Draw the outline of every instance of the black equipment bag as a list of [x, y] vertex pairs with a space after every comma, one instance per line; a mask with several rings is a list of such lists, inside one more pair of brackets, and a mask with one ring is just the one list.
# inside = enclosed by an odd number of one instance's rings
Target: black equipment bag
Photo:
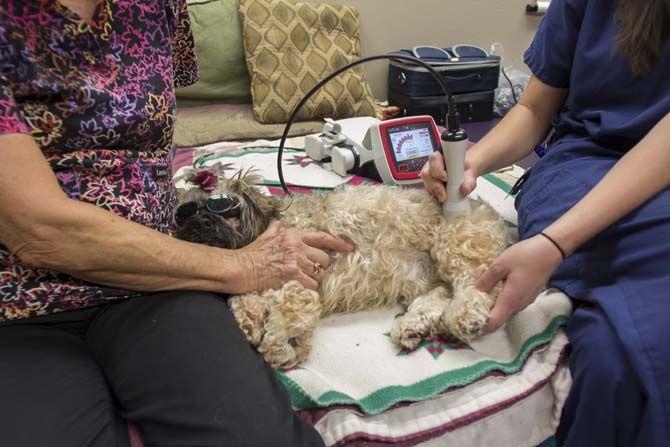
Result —
[[[441, 48], [426, 46], [418, 46], [411, 50], [402, 50], [392, 53], [416, 57], [429, 64], [443, 76], [450, 91], [455, 97], [462, 121], [485, 121], [493, 118], [494, 91], [498, 86], [501, 60], [499, 56], [492, 56], [479, 47], [467, 45], [459, 45], [448, 48]], [[446, 99], [440, 86], [426, 69], [408, 61], [391, 60], [389, 65], [388, 82], [388, 98], [390, 104], [400, 107], [404, 115], [411, 116], [428, 114], [434, 117], [439, 124], [444, 124], [444, 117], [446, 113]]]
[[[417, 57], [430, 65], [443, 76], [450, 91], [454, 94], [476, 92], [493, 90], [497, 88], [500, 72], [500, 56], [491, 56], [479, 47], [460, 45], [452, 48], [416, 47], [412, 50], [402, 50], [390, 54], [399, 54]], [[408, 61], [392, 60], [389, 65], [388, 82], [388, 89], [409, 96], [436, 96], [444, 94], [441, 87], [426, 69]]]

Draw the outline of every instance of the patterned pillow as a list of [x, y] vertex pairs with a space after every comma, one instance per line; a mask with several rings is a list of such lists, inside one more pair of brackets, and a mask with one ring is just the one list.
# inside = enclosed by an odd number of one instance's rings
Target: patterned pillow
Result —
[[[240, 15], [242, 23], [247, 64], [250, 73], [254, 113], [260, 123], [285, 123], [290, 113], [303, 96], [319, 81], [336, 69], [360, 57], [359, 15], [357, 10], [349, 6], [308, 3], [298, 3], [288, 0], [240, 0]], [[298, 120], [318, 119], [327, 117], [340, 118], [359, 116], [375, 116], [373, 97], [363, 71], [359, 67], [343, 74], [329, 83], [308, 102], [298, 116]]]

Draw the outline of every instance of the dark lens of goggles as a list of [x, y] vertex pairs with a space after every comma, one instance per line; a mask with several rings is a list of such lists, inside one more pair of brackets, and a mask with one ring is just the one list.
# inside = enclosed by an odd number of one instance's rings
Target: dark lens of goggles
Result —
[[175, 212], [175, 221], [178, 226], [182, 226], [186, 221], [186, 220], [198, 213], [198, 204], [194, 202], [187, 202], [178, 206]]
[[457, 45], [452, 48], [452, 52], [459, 58], [485, 58], [490, 55], [483, 49], [479, 47], [471, 45]]
[[206, 207], [209, 212], [226, 217], [234, 217], [239, 215], [239, 200], [235, 197], [226, 195], [212, 196], [207, 200]]

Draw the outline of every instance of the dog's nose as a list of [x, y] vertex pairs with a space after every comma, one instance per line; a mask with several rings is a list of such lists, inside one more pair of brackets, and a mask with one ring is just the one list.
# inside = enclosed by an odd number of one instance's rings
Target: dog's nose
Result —
[[174, 215], [176, 224], [180, 227], [184, 225], [188, 219], [197, 214], [199, 208], [197, 203], [193, 202], [186, 202], [179, 205], [176, 209]]

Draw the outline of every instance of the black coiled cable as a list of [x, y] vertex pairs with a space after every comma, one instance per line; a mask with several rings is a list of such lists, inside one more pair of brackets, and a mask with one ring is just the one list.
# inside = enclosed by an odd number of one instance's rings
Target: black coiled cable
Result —
[[277, 168], [280, 183], [285, 194], [291, 195], [283, 176], [282, 159], [284, 147], [294, 120], [297, 115], [307, 101], [327, 83], [344, 72], [354, 67], [367, 62], [384, 59], [409, 61], [426, 69], [440, 85], [446, 97], [447, 105], [447, 121], [448, 131], [455, 132], [460, 129], [460, 121], [454, 97], [450, 92], [445, 80], [434, 68], [425, 62], [417, 58], [411, 56], [391, 54], [385, 54], [362, 58], [346, 65], [338, 69], [315, 85], [301, 100], [295, 107], [288, 118], [281, 140], [278, 150], [277, 161]]

